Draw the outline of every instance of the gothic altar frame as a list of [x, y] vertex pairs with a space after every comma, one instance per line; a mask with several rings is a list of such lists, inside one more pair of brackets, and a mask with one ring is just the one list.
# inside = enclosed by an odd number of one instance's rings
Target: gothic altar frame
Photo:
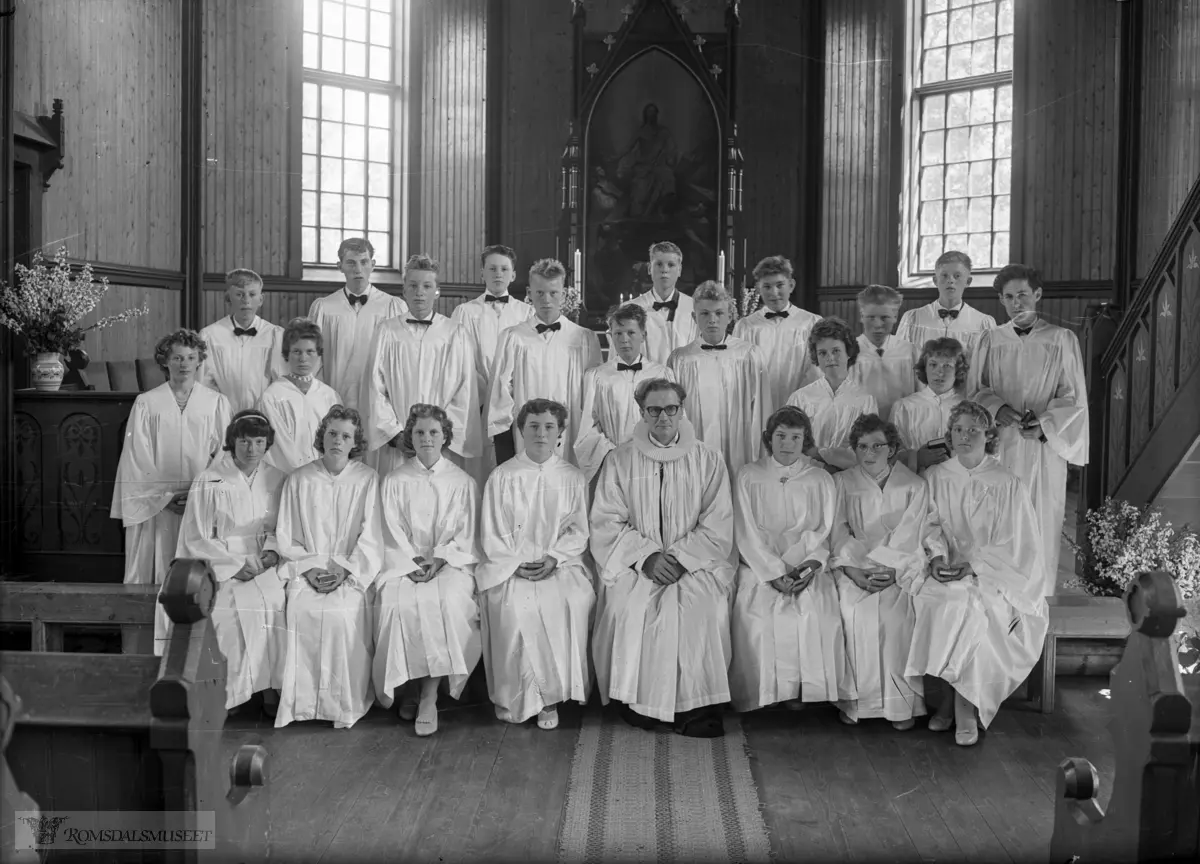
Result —
[[[605, 304], [587, 291], [586, 209], [588, 204], [584, 186], [589, 170], [588, 135], [596, 104], [607, 87], [627, 65], [648, 52], [659, 51], [671, 57], [696, 79], [713, 107], [720, 143], [718, 180], [716, 184], [718, 245], [725, 270], [717, 276], [726, 286], [735, 286], [748, 271], [738, 233], [743, 203], [743, 159], [738, 143], [736, 114], [737, 54], [741, 4], [735, 0], [726, 0], [724, 18], [725, 30], [719, 38], [694, 31], [687, 21], [687, 0], [631, 0], [621, 11], [625, 21], [615, 33], [610, 33], [602, 40], [607, 50], [601, 61], [588, 60], [586, 0], [572, 0], [573, 78], [570, 132], [563, 154], [561, 170], [561, 211], [557, 247], [566, 252], [563, 261], [569, 271], [569, 283], [580, 288], [580, 323], [605, 330]], [[670, 23], [672, 39], [655, 41], [646, 36], [650, 26], [661, 30], [663, 12]], [[716, 51], [703, 49], [709, 41], [723, 42]]]

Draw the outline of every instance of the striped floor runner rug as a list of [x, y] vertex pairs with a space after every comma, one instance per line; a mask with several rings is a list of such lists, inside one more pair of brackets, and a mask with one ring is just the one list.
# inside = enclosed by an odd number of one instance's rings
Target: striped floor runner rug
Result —
[[747, 755], [744, 733], [736, 715], [725, 715], [725, 736], [718, 739], [688, 739], [665, 730], [649, 732], [629, 727], [610, 709], [601, 714], [592, 709], [585, 718], [575, 750], [559, 847], [559, 864], [625, 864], [629, 862], [703, 864], [710, 862], [769, 862], [769, 841]]

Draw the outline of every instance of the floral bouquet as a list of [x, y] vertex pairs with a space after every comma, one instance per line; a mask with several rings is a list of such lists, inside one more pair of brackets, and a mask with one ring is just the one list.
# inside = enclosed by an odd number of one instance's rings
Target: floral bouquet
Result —
[[582, 308], [581, 293], [579, 286], [574, 283], [564, 286], [564, 295], [562, 307], [562, 314], [573, 322], [578, 323], [578, 318]]
[[1177, 529], [1152, 505], [1136, 506], [1128, 502], [1107, 498], [1101, 508], [1088, 511], [1086, 517], [1087, 529], [1081, 542], [1063, 534], [1082, 565], [1082, 575], [1067, 583], [1072, 587], [1079, 587], [1092, 596], [1120, 597], [1134, 578], [1141, 572], [1163, 571], [1171, 574], [1180, 590], [1188, 614], [1179, 632], [1181, 668], [1185, 673], [1200, 671], [1200, 536], [1188, 526]]
[[0, 284], [0, 324], [26, 337], [26, 352], [32, 356], [49, 353], [65, 355], [81, 346], [88, 331], [102, 329], [149, 313], [148, 305], [105, 317], [86, 327], [81, 327], [79, 322], [93, 311], [109, 288], [107, 279], [94, 280], [91, 266], [85, 263], [73, 277], [65, 248], [61, 247], [53, 259], [53, 266], [47, 264], [40, 250], [34, 253], [32, 267], [16, 264], [17, 288]]
[[739, 320], [752, 314], [763, 305], [761, 296], [752, 280], [744, 280], [738, 299], [735, 317]]

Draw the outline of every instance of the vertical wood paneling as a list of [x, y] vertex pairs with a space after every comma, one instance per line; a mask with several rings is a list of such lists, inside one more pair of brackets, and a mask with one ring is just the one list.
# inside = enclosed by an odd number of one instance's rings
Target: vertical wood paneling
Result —
[[[329, 284], [322, 284], [307, 290], [282, 290], [270, 289], [264, 292], [264, 303], [259, 313], [262, 318], [285, 327], [293, 318], [306, 316], [313, 301], [332, 292], [336, 288]], [[203, 293], [203, 304], [204, 320], [213, 321], [230, 313], [223, 286], [207, 284]], [[436, 311], [448, 317], [458, 305], [471, 299], [476, 292], [465, 290], [447, 290], [443, 288], [438, 299]], [[393, 286], [390, 292], [399, 295], [398, 286]]]
[[1021, 11], [1024, 66], [1014, 70], [1015, 109], [1021, 111], [1020, 140], [1014, 140], [1014, 182], [1022, 182], [1021, 195], [1014, 197], [1012, 258], [1038, 267], [1047, 281], [1099, 280], [1112, 277], [1116, 225], [1119, 8], [1117, 3], [1095, 3], [1090, 0], [1057, 0], [1045, 2], [1026, 1]]
[[237, 267], [248, 267], [268, 276], [287, 274], [289, 215], [289, 171], [300, 171], [300, 165], [289, 166], [290, 112], [302, 110], [290, 101], [288, 63], [294, 63], [299, 70], [299, 46], [292, 45], [291, 16], [302, 15], [301, 5], [293, 0], [211, 0], [206, 4], [204, 106], [205, 165], [203, 237], [203, 259], [206, 272], [224, 272]]
[[892, 225], [898, 218], [899, 203], [890, 194], [893, 173], [903, 167], [893, 163], [893, 136], [903, 132], [893, 127], [892, 106], [894, 95], [893, 63], [903, 59], [892, 57], [894, 16], [903, 14], [903, 4], [880, 0], [847, 0], [825, 4], [824, 170], [822, 180], [822, 223], [820, 280], [822, 285], [852, 285], [876, 282], [895, 284], [898, 250], [891, 248]]
[[486, 0], [441, 0], [426, 5], [423, 17], [424, 88], [422, 94], [422, 144], [421, 148], [422, 196], [418, 234], [421, 248], [438, 258], [443, 281], [474, 282], [478, 279], [478, 253], [484, 244], [486, 208], [484, 198], [486, 186]]
[[63, 98], [66, 133], [65, 167], [56, 173], [44, 198], [43, 242], [50, 247], [66, 244], [72, 257], [98, 262], [176, 270], [180, 265], [180, 41], [182, 0], [159, 0], [150, 4], [131, 0], [43, 0], [15, 4], [17, 29], [14, 92], [16, 109], [31, 115], [50, 115], [54, 98]]
[[133, 360], [153, 356], [154, 346], [160, 338], [180, 327], [182, 293], [179, 289], [124, 285], [110, 282], [110, 288], [94, 311], [81, 324], [85, 327], [104, 317], [147, 304], [149, 313], [131, 321], [91, 332], [86, 336], [84, 348], [93, 364], [103, 361]]
[[1200, 171], [1200, 0], [1144, 0], [1142, 97], [1142, 121], [1140, 125], [1138, 236], [1135, 261], [1135, 275], [1145, 276]]
[[529, 265], [537, 258], [554, 255], [561, 200], [560, 163], [570, 130], [573, 46], [570, 4], [559, 0], [525, 0], [504, 3], [503, 49], [505, 53], [504, 78], [500, 91], [503, 119], [499, 135], [501, 175], [501, 237], [497, 240], [514, 247], [519, 256], [517, 285], [525, 285]]

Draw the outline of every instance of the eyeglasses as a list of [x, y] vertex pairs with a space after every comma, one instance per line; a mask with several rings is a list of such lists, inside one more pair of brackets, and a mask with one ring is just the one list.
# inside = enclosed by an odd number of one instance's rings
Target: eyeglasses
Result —
[[869, 452], [877, 454], [888, 451], [891, 445], [884, 443], [868, 444], [864, 443], [860, 443], [856, 446], [857, 451], [865, 453]]
[[649, 406], [645, 408], [646, 413], [652, 417], [657, 418], [665, 412], [668, 416], [673, 417], [677, 415], [681, 407], [680, 405], [671, 405], [666, 407], [654, 406]]

